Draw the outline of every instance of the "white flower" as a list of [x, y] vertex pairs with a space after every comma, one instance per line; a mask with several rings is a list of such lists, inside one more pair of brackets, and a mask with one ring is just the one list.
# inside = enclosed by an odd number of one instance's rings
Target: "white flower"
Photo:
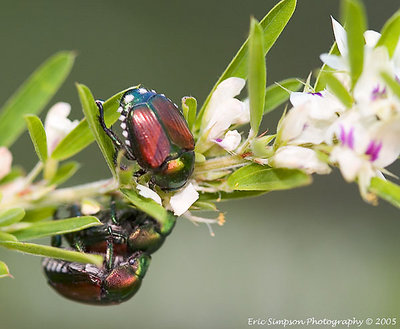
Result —
[[292, 93], [290, 98], [291, 102], [294, 107], [287, 114], [279, 128], [281, 140], [290, 144], [297, 145], [308, 143], [319, 144], [325, 140], [327, 130], [337, 117], [337, 113], [343, 112], [345, 107], [327, 90], [317, 93], [306, 93], [296, 92]]
[[207, 135], [209, 141], [213, 141], [218, 138], [219, 138], [228, 130], [231, 125], [238, 124], [243, 124], [250, 121], [250, 113], [248, 104], [233, 97], [239, 95], [245, 84], [245, 80], [237, 77], [231, 77], [221, 82], [212, 95], [204, 116], [204, 127], [203, 134]]
[[188, 185], [173, 195], [170, 199], [170, 205], [175, 215], [179, 216], [185, 213], [195, 201], [199, 198], [199, 194], [195, 189], [193, 185], [194, 184], [189, 183]]
[[330, 157], [331, 161], [338, 164], [341, 172], [346, 181], [351, 182], [357, 179], [362, 196], [366, 198], [368, 188], [372, 177], [383, 177], [381, 170], [395, 161], [398, 157], [400, 153], [400, 118], [391, 122], [384, 122], [376, 120], [363, 121], [359, 112], [354, 111], [350, 111], [349, 114], [338, 120], [334, 127], [336, 136], [339, 142], [332, 151]]
[[11, 170], [12, 160], [12, 155], [10, 151], [5, 147], [0, 147], [0, 179], [7, 175]]
[[304, 171], [308, 174], [316, 173], [321, 174], [329, 174], [331, 171], [330, 167], [324, 162], [319, 159], [315, 151], [311, 149], [297, 146], [284, 146], [279, 148], [274, 155], [270, 160], [274, 167], [279, 167], [295, 169], [300, 169]]
[[223, 139], [217, 138], [215, 141], [215, 143], [229, 152], [234, 151], [239, 145], [241, 141], [241, 136], [237, 130], [232, 130], [234, 131], [228, 131], [225, 135]]
[[[391, 91], [381, 77], [381, 72], [386, 72], [398, 79], [400, 71], [400, 42], [398, 45], [394, 55], [390, 60], [386, 47], [375, 47], [381, 35], [377, 32], [369, 30], [364, 33], [364, 38], [366, 42], [364, 49], [364, 60], [362, 73], [354, 87], [353, 96], [363, 116], [377, 116], [384, 120], [390, 120], [392, 116], [400, 112], [400, 103], [397, 98], [393, 96]], [[347, 45], [347, 35], [345, 30], [337, 21], [332, 18], [332, 23], [335, 37], [341, 56], [329, 54], [322, 54], [320, 57], [323, 62], [334, 69], [341, 71], [335, 74], [346, 88], [350, 89], [350, 69]]]
[[160, 197], [156, 192], [149, 188], [143, 185], [139, 184], [137, 184], [136, 187], [139, 192], [139, 195], [143, 196], [143, 197], [151, 199], [160, 205], [162, 205], [162, 201]]
[[61, 140], [73, 129], [77, 126], [79, 122], [78, 120], [72, 121], [67, 118], [70, 113], [71, 109], [70, 104], [63, 102], [58, 102], [49, 110], [45, 120], [45, 125], [44, 125], [47, 137], [48, 154], [51, 154]]

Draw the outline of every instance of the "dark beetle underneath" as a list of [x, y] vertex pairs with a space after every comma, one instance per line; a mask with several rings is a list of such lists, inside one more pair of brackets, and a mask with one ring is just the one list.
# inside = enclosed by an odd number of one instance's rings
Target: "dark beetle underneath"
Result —
[[[95, 265], [70, 262], [48, 258], [43, 260], [43, 267], [49, 283], [56, 291], [65, 297], [83, 303], [102, 305], [118, 304], [131, 298], [139, 288], [150, 263], [150, 254], [157, 250], [171, 231], [175, 223], [174, 218], [162, 225], [144, 213], [122, 203], [116, 204], [112, 202], [110, 209], [103, 210], [95, 214], [104, 225], [90, 228], [78, 232], [66, 234], [64, 237], [71, 248], [76, 250], [103, 255], [105, 259], [102, 267], [98, 269]], [[69, 216], [80, 216], [79, 209], [76, 205], [69, 208]], [[60, 247], [61, 239], [52, 239], [52, 245]]]
[[165, 190], [172, 190], [180, 188], [185, 184], [192, 174], [194, 166], [194, 139], [183, 116], [176, 105], [164, 95], [142, 88], [134, 88], [129, 90], [122, 96], [118, 110], [121, 114], [120, 119], [124, 142], [105, 124], [102, 102], [96, 101], [100, 111], [99, 120], [103, 129], [113, 142], [117, 150], [124, 150], [126, 158], [130, 160], [136, 160], [141, 167], [152, 174], [152, 182]]

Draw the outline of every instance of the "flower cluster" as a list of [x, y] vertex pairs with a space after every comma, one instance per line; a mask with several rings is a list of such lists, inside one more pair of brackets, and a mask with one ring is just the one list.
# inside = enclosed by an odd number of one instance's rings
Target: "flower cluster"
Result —
[[400, 45], [398, 44], [393, 56], [389, 56], [386, 47], [376, 46], [381, 35], [374, 31], [365, 31], [364, 61], [362, 73], [353, 87], [351, 83], [351, 73], [346, 31], [337, 21], [332, 18], [334, 34], [340, 55], [322, 54], [320, 59], [333, 70], [333, 75], [343, 86], [351, 97], [350, 106], [341, 100], [329, 87], [319, 92], [315, 92], [306, 86], [306, 91], [291, 93], [290, 100], [293, 106], [284, 117], [278, 128], [275, 154], [268, 162], [275, 167], [298, 168], [310, 173], [326, 174], [330, 172], [330, 166], [338, 166], [345, 180], [349, 182], [357, 181], [363, 198], [370, 201], [368, 190], [372, 176], [383, 178], [383, 173], [388, 173], [384, 168], [394, 162], [400, 154], [400, 100], [392, 91], [381, 75], [387, 74], [400, 84]]

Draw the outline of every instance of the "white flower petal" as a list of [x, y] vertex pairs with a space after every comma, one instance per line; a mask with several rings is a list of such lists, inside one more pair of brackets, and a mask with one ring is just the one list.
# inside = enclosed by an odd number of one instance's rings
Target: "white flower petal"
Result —
[[316, 173], [321, 174], [327, 174], [331, 172], [330, 166], [324, 162], [319, 159], [315, 151], [311, 149], [297, 146], [285, 146], [278, 149], [275, 154], [272, 158], [270, 162], [272, 162], [275, 167], [279, 167], [296, 169], [300, 169], [304, 170], [308, 174]]
[[195, 189], [193, 185], [194, 184], [189, 183], [187, 186], [173, 195], [170, 200], [170, 205], [173, 210], [175, 215], [179, 216], [185, 213], [195, 201], [199, 198], [199, 194]]
[[339, 22], [337, 22], [331, 15], [331, 19], [334, 33], [336, 42], [339, 50], [342, 56], [346, 57], [348, 52], [347, 47], [347, 34], [345, 30]]
[[11, 170], [12, 160], [12, 155], [10, 151], [5, 147], [0, 147], [0, 179], [7, 175]]
[[159, 195], [154, 191], [147, 187], [143, 185], [137, 184], [137, 186], [136, 187], [139, 192], [140, 195], [146, 198], [149, 198], [153, 200], [159, 204], [162, 205], [162, 201]]
[[354, 181], [363, 166], [365, 161], [358, 155], [352, 150], [346, 147], [338, 146], [333, 149], [331, 153], [330, 160], [333, 162], [338, 162], [340, 170], [343, 176], [346, 181], [350, 182]]
[[364, 32], [364, 38], [366, 42], [366, 45], [371, 48], [375, 47], [375, 46], [380, 38], [381, 36], [381, 34], [375, 31], [371, 30], [368, 30]]
[[212, 95], [204, 116], [203, 125], [205, 134], [208, 134], [208, 139], [211, 141], [222, 136], [229, 127], [233, 124], [240, 124], [247, 123], [250, 119], [249, 110], [249, 106], [235, 98], [242, 90], [245, 84], [245, 80], [240, 78], [232, 77], [221, 82]]
[[325, 53], [320, 55], [320, 58], [323, 63], [336, 70], [340, 70], [340, 71], [349, 69], [348, 68], [346, 64], [346, 63], [342, 57], [335, 55]]
[[241, 136], [237, 130], [232, 130], [234, 131], [228, 131], [225, 135], [224, 139], [220, 140], [220, 139], [215, 140], [215, 143], [226, 150], [227, 151], [234, 151], [239, 145], [241, 141]]
[[383, 168], [389, 165], [395, 161], [399, 157], [400, 151], [400, 119], [390, 122], [383, 123], [376, 131], [372, 133], [371, 138], [378, 143], [382, 143], [382, 147], [378, 154], [378, 158], [374, 161], [374, 165], [378, 166], [379, 168]]
[[79, 121], [75, 120], [73, 122], [67, 118], [70, 113], [71, 109], [70, 104], [63, 102], [58, 102], [49, 110], [45, 120], [45, 125], [44, 125], [47, 137], [48, 151], [50, 154], [62, 139], [73, 129], [78, 125]]

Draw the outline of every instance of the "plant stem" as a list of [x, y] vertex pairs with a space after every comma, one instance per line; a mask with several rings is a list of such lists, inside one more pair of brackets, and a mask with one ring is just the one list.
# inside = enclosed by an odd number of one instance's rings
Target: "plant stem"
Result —
[[30, 209], [40, 207], [51, 205], [57, 205], [63, 203], [70, 203], [86, 197], [92, 197], [114, 191], [118, 188], [118, 183], [113, 179], [107, 179], [77, 186], [55, 190], [49, 193], [42, 199], [38, 201], [32, 199], [32, 195], [27, 195], [23, 197], [19, 197], [17, 196], [5, 204], [1, 204], [2, 208], [17, 207], [21, 207], [26, 209]]
[[195, 171], [194, 176], [201, 174], [202, 174], [211, 170], [222, 170], [234, 168], [240, 166], [242, 166], [248, 163], [248, 161], [237, 155], [231, 156], [233, 155], [228, 155], [230, 156], [219, 157], [197, 164], [196, 167]]
[[25, 185], [26, 187], [30, 185], [32, 183], [42, 170], [43, 168], [43, 162], [38, 162], [35, 166], [27, 176], [25, 180]]

